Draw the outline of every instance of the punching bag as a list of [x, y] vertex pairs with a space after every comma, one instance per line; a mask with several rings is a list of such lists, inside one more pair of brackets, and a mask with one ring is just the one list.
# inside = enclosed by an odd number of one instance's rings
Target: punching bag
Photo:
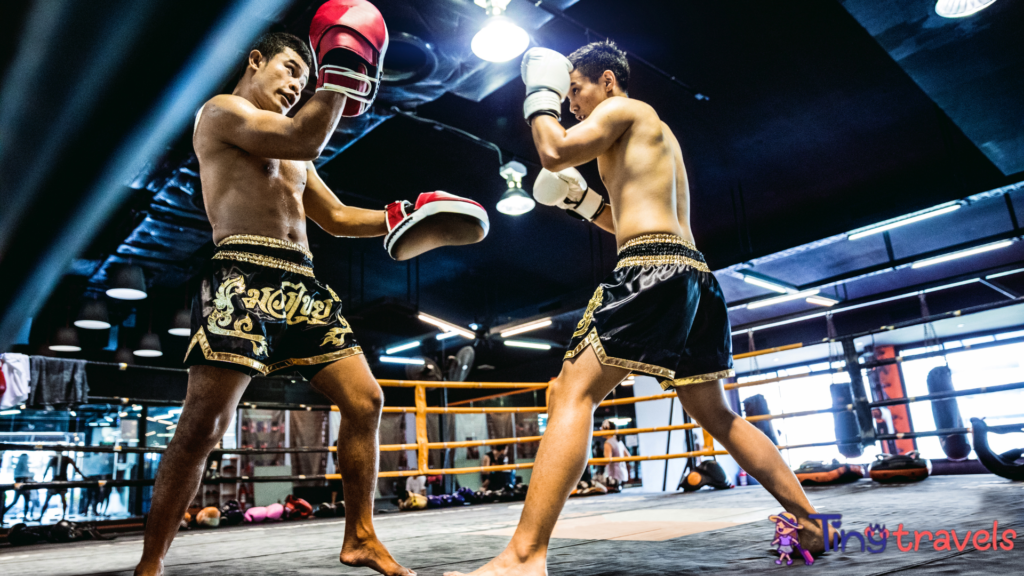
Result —
[[829, 386], [834, 408], [838, 409], [833, 413], [834, 419], [835, 435], [837, 440], [840, 453], [848, 458], [859, 457], [863, 452], [861, 442], [860, 429], [856, 412], [852, 410], [846, 410], [847, 407], [853, 404], [853, 394], [851, 385], [847, 383], [834, 383]]
[[[964, 427], [956, 398], [932, 400], [931, 405], [934, 419], [937, 430]], [[950, 460], [957, 461], [966, 459], [971, 454], [971, 447], [966, 432], [939, 436], [940, 443], [943, 451]], [[927, 376], [927, 386], [930, 394], [945, 392], [950, 392], [954, 390], [950, 369], [946, 366], [939, 366], [932, 369]]]

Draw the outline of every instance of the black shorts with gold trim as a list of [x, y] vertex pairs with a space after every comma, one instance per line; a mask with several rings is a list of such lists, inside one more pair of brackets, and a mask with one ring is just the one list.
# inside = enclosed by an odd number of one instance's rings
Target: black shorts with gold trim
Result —
[[689, 241], [670, 234], [649, 234], [632, 239], [622, 246], [615, 271], [597, 288], [573, 334], [565, 359], [571, 359], [591, 345], [602, 364], [620, 367], [657, 378], [664, 389], [732, 377], [731, 332], [726, 301], [718, 283], [702, 256]]
[[212, 365], [243, 372], [251, 376], [262, 375], [288, 368], [299, 371], [309, 380], [330, 362], [362, 353], [348, 323], [341, 315], [342, 302], [331, 288], [314, 278], [311, 253], [301, 245], [282, 240], [251, 235], [234, 235], [222, 240], [201, 274], [192, 302], [192, 336], [185, 360], [186, 365]]

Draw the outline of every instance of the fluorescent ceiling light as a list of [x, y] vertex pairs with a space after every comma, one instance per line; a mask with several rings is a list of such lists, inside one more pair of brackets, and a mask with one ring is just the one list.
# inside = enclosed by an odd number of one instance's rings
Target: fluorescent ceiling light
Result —
[[380, 356], [380, 362], [399, 364], [420, 365], [424, 365], [424, 360], [419, 358], [398, 357], [392, 356]]
[[1002, 241], [988, 244], [969, 249], [959, 251], [940, 256], [919, 261], [912, 264], [911, 268], [915, 269], [945, 262], [985, 252], [1010, 246], [1015, 241], [1011, 240]]
[[747, 309], [754, 309], [777, 304], [808, 297], [809, 296], [813, 296], [819, 293], [819, 289], [813, 289], [794, 293], [760, 300], [747, 304]]
[[501, 337], [506, 337], [549, 326], [553, 323], [550, 318], [548, 318], [532, 322], [511, 328], [500, 333]]
[[839, 301], [831, 298], [820, 296], [812, 296], [805, 299], [807, 303], [823, 306], [832, 306], [837, 305]]
[[16, 409], [12, 409], [14, 410], [8, 410], [0, 411], [0, 416], [15, 415], [20, 414], [22, 410]]
[[935, 6], [935, 10], [938, 15], [947, 18], [963, 18], [974, 14], [992, 5], [997, 0], [938, 0]]
[[772, 282], [768, 280], [747, 273], [741, 272], [744, 282], [783, 294], [791, 292], [791, 289], [781, 284]]
[[507, 346], [523, 348], [542, 350], [551, 350], [551, 345], [540, 343], [531, 342], [514, 340], [507, 340], [503, 342]]
[[927, 219], [954, 211], [962, 207], [958, 202], [953, 204], [943, 205], [930, 209], [912, 214], [865, 228], [856, 230], [848, 234], [848, 240], [855, 240]]
[[436, 340], [445, 340], [452, 337], [459, 336], [461, 335], [457, 332], [452, 331], [446, 332], [436, 335]]
[[985, 279], [989, 280], [998, 278], [1019, 273], [1024, 272], [1024, 268], [1019, 268], [1013, 270], [1007, 271], [986, 276]]
[[411, 349], [420, 346], [420, 342], [418, 341], [403, 344], [392, 348], [386, 349], [386, 354], [390, 355], [398, 352]]
[[451, 331], [458, 333], [464, 337], [470, 339], [475, 339], [475, 334], [466, 329], [459, 326], [426, 314], [420, 313], [417, 317], [422, 321], [437, 326], [446, 332]]
[[1020, 331], [999, 334], [995, 336], [996, 340], [1003, 340], [1024, 337], [1024, 330]]

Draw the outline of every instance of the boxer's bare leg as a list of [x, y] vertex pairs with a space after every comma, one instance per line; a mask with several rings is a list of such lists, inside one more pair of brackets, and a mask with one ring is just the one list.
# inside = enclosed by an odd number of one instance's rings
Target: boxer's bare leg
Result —
[[377, 537], [372, 523], [373, 501], [377, 478], [379, 449], [378, 442], [378, 431], [383, 402], [382, 390], [370, 371], [363, 354], [359, 354], [335, 362], [322, 370], [312, 380], [312, 386], [338, 406], [341, 414], [338, 448], [338, 463], [344, 484], [345, 532], [340, 558], [343, 565], [368, 567], [388, 576], [413, 576], [414, 572], [398, 564]]
[[800, 534], [801, 546], [815, 554], [824, 550], [823, 533], [819, 521], [809, 519], [809, 514], [816, 513], [796, 477], [769, 438], [753, 425], [733, 412], [726, 402], [723, 386], [724, 380], [678, 387], [676, 392], [686, 412], [722, 445], [743, 469], [752, 476], [770, 493], [777, 499], [784, 509], [794, 514], [804, 527]]
[[222, 438], [231, 422], [241, 396], [251, 378], [240, 372], [217, 367], [198, 365], [190, 368], [187, 394], [177, 427], [158, 468], [151, 508], [146, 525], [142, 558], [135, 571], [136, 576], [163, 574], [163, 561], [187, 509], [198, 489], [208, 455]]
[[[591, 346], [571, 360], [564, 362], [561, 374], [551, 383], [548, 410], [548, 425], [539, 447], [522, 516], [512, 540], [501, 554], [483, 567], [473, 572], [471, 576], [521, 576], [546, 574], [546, 556], [550, 538], [559, 515], [569, 495], [578, 482], [589, 458], [590, 444], [593, 428], [593, 413], [597, 406], [614, 387], [628, 375], [629, 370], [601, 365]], [[445, 576], [458, 576], [461, 572], [447, 572]]]

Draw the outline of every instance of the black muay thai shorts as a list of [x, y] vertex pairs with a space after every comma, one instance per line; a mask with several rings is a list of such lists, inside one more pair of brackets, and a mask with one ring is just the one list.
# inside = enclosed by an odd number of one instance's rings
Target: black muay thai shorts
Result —
[[591, 345], [601, 364], [624, 368], [633, 372], [655, 377], [665, 389], [727, 378], [734, 375], [731, 348], [731, 333], [727, 305], [720, 286], [700, 253], [691, 242], [671, 234], [648, 234], [631, 239], [620, 248], [618, 262], [612, 274], [597, 288], [572, 336], [565, 359], [573, 359]]
[[242, 372], [251, 376], [262, 375], [285, 369], [296, 370], [309, 380], [330, 363], [362, 352], [348, 323], [341, 314], [342, 302], [332, 289], [315, 278], [312, 265], [312, 255], [304, 246], [283, 240], [252, 235], [234, 235], [223, 239], [201, 273], [192, 301], [191, 325], [192, 335], [185, 359], [185, 365], [213, 365]]

